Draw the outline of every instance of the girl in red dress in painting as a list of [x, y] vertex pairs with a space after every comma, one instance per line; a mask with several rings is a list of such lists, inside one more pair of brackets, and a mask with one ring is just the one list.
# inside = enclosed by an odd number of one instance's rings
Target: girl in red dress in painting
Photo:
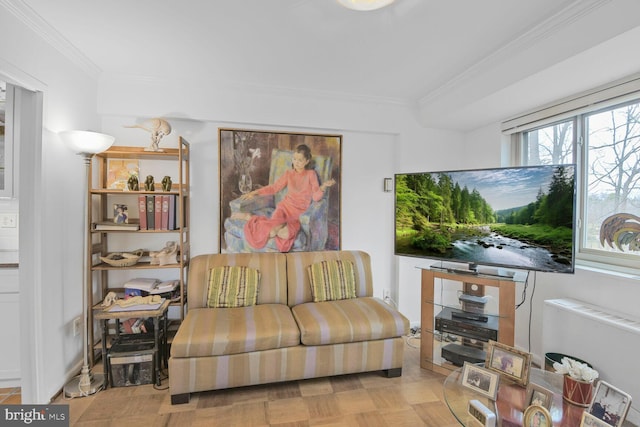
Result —
[[288, 170], [272, 184], [245, 194], [241, 198], [250, 199], [257, 195], [269, 195], [274, 194], [286, 187], [287, 191], [286, 195], [276, 207], [270, 218], [264, 216], [252, 215], [248, 213], [235, 213], [236, 217], [241, 216], [248, 220], [244, 227], [245, 238], [252, 248], [259, 249], [264, 247], [270, 238], [276, 238], [276, 246], [280, 252], [289, 252], [301, 227], [299, 220], [300, 215], [305, 212], [313, 201], [318, 201], [323, 197], [325, 189], [335, 184], [335, 180], [331, 179], [320, 185], [315, 170], [309, 168], [311, 161], [311, 151], [307, 145], [299, 145], [293, 154], [292, 169]]

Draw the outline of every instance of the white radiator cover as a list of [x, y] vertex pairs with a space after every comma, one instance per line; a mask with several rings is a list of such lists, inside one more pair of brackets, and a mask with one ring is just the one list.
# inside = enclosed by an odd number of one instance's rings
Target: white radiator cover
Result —
[[640, 355], [640, 321], [624, 314], [617, 313], [612, 310], [573, 299], [554, 299], [544, 301], [543, 316], [542, 345], [544, 354], [551, 352], [570, 355], [590, 363], [600, 374], [599, 378], [630, 394], [632, 398], [631, 408], [626, 419], [636, 425], [640, 425]]

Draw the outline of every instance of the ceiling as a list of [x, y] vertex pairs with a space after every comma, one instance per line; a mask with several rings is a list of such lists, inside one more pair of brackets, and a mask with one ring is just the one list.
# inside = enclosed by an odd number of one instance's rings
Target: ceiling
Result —
[[[14, 4], [19, 16], [89, 71], [105, 79], [123, 77], [240, 85], [292, 91], [408, 105], [413, 108], [424, 126], [467, 130], [506, 118], [510, 115], [640, 70], [640, 55], [628, 56], [622, 64], [603, 64], [597, 58], [613, 49], [637, 49], [640, 3], [635, 0], [401, 0], [379, 11], [359, 12], [345, 9], [334, 0], [113, 0], [100, 2], [81, 0], [4, 0]], [[525, 87], [535, 88], [528, 97], [517, 96]], [[586, 62], [590, 65], [576, 74], [575, 67]]]

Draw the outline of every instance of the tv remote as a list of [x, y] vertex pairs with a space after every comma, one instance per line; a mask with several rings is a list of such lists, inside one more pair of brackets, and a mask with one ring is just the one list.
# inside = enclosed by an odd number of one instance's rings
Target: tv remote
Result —
[[483, 315], [465, 312], [457, 312], [455, 311], [451, 313], [452, 318], [462, 319], [467, 320], [483, 322], [487, 322], [488, 321], [488, 317]]

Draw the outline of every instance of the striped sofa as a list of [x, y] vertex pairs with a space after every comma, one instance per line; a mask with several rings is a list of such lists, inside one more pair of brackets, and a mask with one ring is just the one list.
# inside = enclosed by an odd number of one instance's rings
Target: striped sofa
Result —
[[[403, 337], [408, 332], [409, 322], [403, 315], [373, 295], [372, 275], [369, 254], [361, 251], [327, 251], [321, 252], [218, 254], [198, 255], [191, 260], [188, 277], [188, 312], [171, 344], [169, 364], [169, 384], [172, 404], [187, 403], [192, 392], [370, 371], [383, 370], [389, 377], [401, 375], [403, 356]], [[208, 308], [208, 274], [210, 269], [221, 266], [246, 266], [260, 270], [260, 278], [257, 305], [234, 308]], [[324, 260], [351, 260], [354, 266], [357, 298], [313, 303], [308, 267]]]

